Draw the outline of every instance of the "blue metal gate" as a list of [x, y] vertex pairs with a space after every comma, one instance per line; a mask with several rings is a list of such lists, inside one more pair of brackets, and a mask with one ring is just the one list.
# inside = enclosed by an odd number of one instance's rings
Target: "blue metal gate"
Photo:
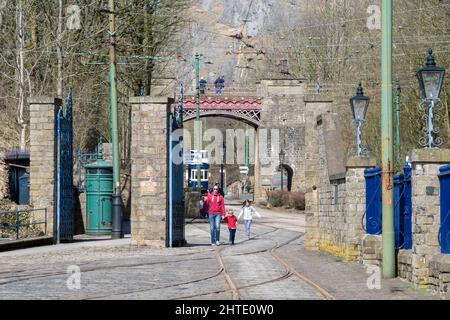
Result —
[[403, 227], [404, 225], [403, 234], [403, 242], [404, 240], [403, 249], [407, 250], [412, 249], [412, 197], [411, 174], [411, 166], [407, 163], [404, 168], [404, 174], [403, 197]]
[[73, 105], [72, 94], [72, 89], [70, 89], [64, 110], [61, 105], [57, 105], [56, 131], [56, 143], [57, 147], [56, 168], [56, 187], [55, 212], [56, 216], [55, 231], [57, 244], [61, 241], [72, 241], [74, 230], [74, 201], [73, 178], [73, 128], [72, 109]]
[[183, 114], [182, 106], [183, 96], [183, 90], [179, 101], [178, 108], [172, 112], [172, 106], [169, 105], [168, 124], [168, 165], [169, 179], [168, 188], [169, 192], [168, 197], [168, 235], [168, 247], [177, 247], [182, 246], [186, 243], [185, 238], [185, 226], [184, 211], [185, 207], [184, 190], [183, 136], [182, 134], [183, 122], [182, 116]]
[[439, 239], [441, 247], [441, 252], [446, 254], [450, 254], [450, 165], [440, 167], [440, 173], [439, 177], [440, 181], [440, 187], [441, 191], [440, 196], [440, 210], [441, 224], [439, 234]]
[[[411, 171], [411, 166], [407, 163], [404, 168], [404, 174], [399, 174], [394, 177], [394, 218], [395, 240], [395, 245], [397, 249], [412, 249], [412, 206]], [[382, 172], [381, 168], [365, 169], [366, 189], [366, 230], [368, 234], [379, 235], [382, 233], [382, 192], [381, 188], [382, 178], [381, 176]]]
[[381, 173], [382, 172], [381, 168], [372, 168], [365, 170], [366, 188], [366, 230], [368, 234], [374, 235], [378, 235], [382, 233], [382, 210]]

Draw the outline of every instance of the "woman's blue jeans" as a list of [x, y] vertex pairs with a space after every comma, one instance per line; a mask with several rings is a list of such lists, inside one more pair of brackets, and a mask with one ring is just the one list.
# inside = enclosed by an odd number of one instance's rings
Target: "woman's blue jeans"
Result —
[[211, 234], [211, 243], [214, 244], [218, 241], [219, 241], [220, 235], [220, 225], [222, 217], [222, 215], [220, 214], [213, 215], [211, 214], [209, 215], [209, 219]]

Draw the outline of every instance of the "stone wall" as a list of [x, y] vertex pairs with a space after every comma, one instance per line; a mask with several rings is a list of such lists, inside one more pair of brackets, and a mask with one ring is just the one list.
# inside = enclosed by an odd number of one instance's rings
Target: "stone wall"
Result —
[[305, 161], [305, 198], [306, 226], [307, 230], [306, 235], [306, 247], [312, 250], [317, 250], [319, 246], [319, 219], [318, 215], [319, 209], [319, 204], [320, 180], [319, 174], [323, 168], [323, 164], [319, 164], [319, 135], [317, 134], [318, 128], [322, 126], [322, 117], [318, 118], [320, 115], [328, 113], [330, 110], [332, 102], [320, 99], [318, 95], [311, 98], [305, 97], [304, 101], [305, 105], [305, 153], [304, 157]]
[[280, 148], [283, 148], [286, 154], [284, 164], [288, 166], [293, 170], [292, 191], [305, 191], [305, 164], [304, 160], [305, 148], [305, 108], [304, 99], [307, 87], [305, 80], [263, 80], [260, 85], [260, 94], [263, 103], [261, 115], [261, 123], [256, 133], [255, 142], [257, 148], [255, 151], [255, 162], [260, 164], [260, 166], [255, 166], [255, 201], [259, 202], [263, 202], [267, 200], [267, 182], [271, 182], [274, 174], [276, 173], [279, 165], [279, 154]]
[[429, 264], [430, 269], [429, 272], [429, 277], [428, 281], [430, 285], [430, 289], [437, 293], [446, 294], [450, 293], [450, 254], [440, 254], [431, 258]]
[[[30, 102], [30, 204], [36, 209], [47, 208], [47, 235], [54, 235], [54, 219], [55, 171], [55, 159], [56, 155], [55, 138], [55, 120], [56, 114], [55, 99], [47, 97], [31, 97]], [[37, 220], [44, 220], [44, 215], [38, 214]]]
[[[306, 188], [306, 248], [313, 250], [322, 250], [349, 260], [355, 260], [367, 265], [376, 265], [382, 267], [382, 235], [369, 235], [364, 232], [366, 204], [364, 169], [375, 167], [375, 161], [371, 158], [349, 158], [346, 162], [346, 167], [342, 175], [338, 152], [343, 152], [335, 138], [340, 136], [337, 118], [330, 112], [316, 114], [306, 109]], [[438, 238], [440, 227], [440, 195], [439, 170], [441, 166], [450, 163], [450, 150], [442, 149], [422, 149], [413, 151], [410, 158], [412, 165], [412, 224], [413, 246], [412, 250], [397, 250], [397, 264], [398, 276], [411, 282], [416, 286], [431, 289], [442, 294], [447, 294], [450, 283], [450, 255], [442, 254]]]
[[398, 277], [402, 278], [410, 282], [413, 282], [413, 276], [412, 255], [412, 250], [400, 250], [398, 253], [397, 259], [397, 263]]
[[[362, 240], [365, 233], [364, 228], [365, 224], [366, 202], [366, 193], [364, 171], [368, 168], [376, 167], [376, 162], [375, 158], [369, 157], [352, 157], [347, 160], [346, 174], [346, 178], [345, 182], [346, 186], [346, 206], [344, 211], [345, 221], [344, 223], [346, 227], [345, 232], [345, 256], [350, 260], [361, 260], [362, 252]], [[375, 245], [375, 254], [377, 254], [377, 248]]]
[[362, 236], [361, 247], [361, 255], [359, 261], [365, 265], [373, 265], [381, 267], [382, 265], [382, 237], [379, 235], [374, 235], [366, 234]]
[[308, 147], [307, 159], [307, 225], [306, 244], [307, 248], [325, 251], [336, 255], [348, 260], [361, 260], [361, 249], [364, 232], [362, 225], [365, 211], [365, 188], [364, 169], [375, 166], [375, 161], [371, 158], [356, 158], [352, 157], [345, 161], [343, 155], [341, 132], [337, 115], [328, 112], [316, 117], [314, 129], [310, 124], [306, 131], [314, 136], [313, 141]]
[[440, 255], [440, 246], [438, 238], [440, 223], [440, 185], [438, 176], [440, 167], [445, 164], [450, 163], [450, 150], [428, 149], [421, 149], [419, 150], [414, 150], [411, 155], [412, 171], [412, 208], [413, 218], [412, 227], [413, 237], [412, 260], [412, 281], [419, 287], [426, 287], [432, 284], [431, 279], [430, 262], [435, 256]]
[[173, 100], [173, 88], [169, 82], [152, 88], [152, 96], [131, 98], [130, 102], [132, 106], [132, 142], [131, 149], [132, 163], [131, 178], [132, 184], [131, 191], [132, 195], [131, 202], [131, 219], [132, 245], [146, 245], [162, 247], [167, 246], [167, 177], [168, 173], [167, 126], [168, 109]]

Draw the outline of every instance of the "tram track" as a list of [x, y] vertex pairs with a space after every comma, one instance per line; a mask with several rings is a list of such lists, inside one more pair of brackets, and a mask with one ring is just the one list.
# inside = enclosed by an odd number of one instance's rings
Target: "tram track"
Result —
[[[276, 278], [253, 284], [238, 287], [231, 276], [228, 272], [223, 259], [220, 254], [224, 249], [216, 251], [216, 254], [224, 271], [224, 275], [229, 286], [229, 290], [220, 290], [196, 295], [184, 296], [175, 299], [178, 300], [191, 299], [210, 295], [231, 292], [234, 301], [243, 299], [239, 291], [241, 290], [274, 283], [285, 280], [294, 276], [310, 287], [314, 291], [322, 296], [326, 300], [337, 300], [332, 294], [315, 282], [299, 272], [289, 263], [279, 255], [276, 251], [281, 248], [303, 237], [305, 233], [303, 233], [281, 244], [277, 244], [270, 248], [263, 249], [250, 253], [244, 253], [230, 256], [235, 256], [269, 252], [273, 258], [281, 264], [286, 269], [285, 273]], [[276, 228], [277, 230], [281, 230], [281, 228]]]
[[[276, 252], [277, 250], [303, 237], [304, 232], [280, 244], [278, 243], [271, 247], [253, 251], [228, 255], [224, 257], [233, 257], [246, 255], [250, 255], [267, 252], [280, 264], [285, 268], [285, 272], [276, 278], [253, 284], [238, 286], [227, 268], [225, 260], [222, 254], [230, 246], [223, 246], [219, 248], [210, 249], [184, 254], [183, 255], [201, 254], [214, 251], [215, 258], [218, 262], [220, 268], [213, 274], [193, 280], [158, 287], [135, 290], [126, 290], [109, 293], [105, 295], [92, 295], [83, 299], [84, 300], [101, 299], [121, 295], [139, 293], [143, 293], [149, 291], [173, 288], [190, 284], [203, 282], [223, 275], [228, 286], [227, 290], [220, 290], [193, 295], [173, 298], [176, 300], [190, 299], [205, 296], [229, 292], [231, 293], [233, 300], [241, 300], [242, 298], [240, 291], [246, 289], [273, 283], [285, 280], [294, 276], [300, 280], [322, 296], [324, 299], [335, 300], [335, 298], [332, 294], [315, 282], [299, 272], [288, 262]], [[117, 268], [124, 268], [141, 267], [164, 264], [179, 263], [190, 261], [197, 261], [214, 259], [214, 257], [200, 257], [202, 258], [183, 259], [167, 261], [160, 261], [130, 264], [125, 264], [110, 266], [94, 267], [82, 270], [82, 272], [91, 272]], [[53, 272], [30, 277], [21, 274], [22, 278], [0, 283], [0, 286], [16, 282], [56, 276], [66, 276], [67, 272]], [[283, 229], [270, 226], [264, 226], [273, 230], [257, 234], [252, 238], [264, 236]], [[246, 242], [249, 240], [243, 240], [241, 244]]]
[[[228, 284], [232, 287], [233, 283], [229, 275], [226, 271], [225, 265], [219, 261], [220, 268], [214, 275], [205, 277], [198, 279], [180, 283], [178, 283], [166, 286], [153, 288], [144, 289], [128, 291], [124, 291], [116, 293], [106, 295], [91, 297], [82, 300], [89, 300], [109, 297], [122, 294], [128, 294], [141, 293], [149, 291], [162, 289], [173, 288], [178, 286], [187, 285], [192, 283], [196, 283], [208, 280], [219, 276], [223, 273], [226, 273], [225, 278], [226, 276]], [[267, 235], [278, 230], [272, 227], [275, 230], [273, 230], [256, 235], [258, 236]], [[217, 250], [212, 249], [207, 251], [214, 251], [217, 259]], [[184, 261], [198, 261], [198, 259], [190, 259], [188, 260], [181, 260]], [[223, 246], [218, 250], [223, 250], [228, 247]], [[237, 289], [235, 287], [233, 291], [237, 293]], [[246, 242], [250, 240], [245, 240], [242, 242]], [[213, 259], [211, 256], [207, 259]], [[254, 240], [254, 237], [250, 238]]]
[[[163, 264], [177, 263], [182, 262], [194, 261], [209, 260], [214, 258], [208, 257], [203, 258], [199, 258], [183, 259], [167, 261], [160, 261], [140, 263], [130, 264], [126, 264], [107, 266], [97, 267], [93, 267], [81, 270], [83, 272], [90, 272], [120, 268], [125, 268], [129, 267], [131, 268], [138, 267], [151, 266]], [[25, 281], [30, 280], [55, 276], [67, 275], [67, 272], [61, 272], [42, 273], [38, 275], [32, 276], [28, 274], [22, 275], [13, 275], [5, 277], [0, 277], [0, 281], [4, 280], [2, 279], [14, 278], [14, 280], [4, 282], [0, 282], [0, 286], [3, 285], [21, 281]], [[209, 248], [199, 251], [193, 252], [176, 255], [177, 257], [196, 254], [203, 254], [214, 251], [214, 249]], [[273, 230], [256, 235], [262, 236], [273, 232], [277, 230]], [[27, 270], [20, 270], [14, 272], [30, 272]], [[6, 273], [8, 272], [0, 272], [0, 274]], [[18, 280], [17, 277], [21, 277]], [[242, 242], [249, 241], [246, 240]]]

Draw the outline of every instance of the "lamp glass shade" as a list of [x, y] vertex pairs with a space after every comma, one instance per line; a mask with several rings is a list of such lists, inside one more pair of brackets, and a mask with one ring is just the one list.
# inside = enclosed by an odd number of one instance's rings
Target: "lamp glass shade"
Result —
[[369, 103], [369, 98], [364, 96], [354, 96], [350, 101], [350, 103], [352, 111], [353, 120], [358, 121], [363, 121], [365, 120], [368, 109]]
[[417, 75], [419, 82], [421, 90], [421, 95], [423, 99], [430, 100], [437, 100], [439, 99], [443, 83], [444, 76], [445, 74], [445, 70], [441, 68], [424, 68], [419, 71]]

